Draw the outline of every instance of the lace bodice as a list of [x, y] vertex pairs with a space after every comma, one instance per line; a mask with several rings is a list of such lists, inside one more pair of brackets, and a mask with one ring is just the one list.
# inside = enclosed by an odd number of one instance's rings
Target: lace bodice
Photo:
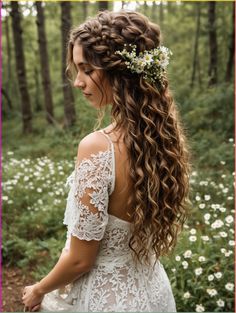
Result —
[[169, 281], [161, 264], [157, 262], [155, 266], [148, 267], [134, 264], [129, 243], [132, 227], [130, 223], [108, 214], [109, 197], [114, 190], [115, 178], [115, 161], [114, 146], [108, 137], [109, 143], [108, 149], [89, 156], [76, 165], [74, 171], [67, 181], [70, 187], [64, 219], [64, 223], [68, 227], [65, 249], [69, 249], [71, 235], [83, 240], [101, 240], [99, 252], [94, 266], [90, 272], [85, 274], [69, 286], [68, 290], [61, 295], [59, 290], [47, 294], [42, 303], [42, 311], [103, 312], [152, 312], [176, 312], [175, 304]]

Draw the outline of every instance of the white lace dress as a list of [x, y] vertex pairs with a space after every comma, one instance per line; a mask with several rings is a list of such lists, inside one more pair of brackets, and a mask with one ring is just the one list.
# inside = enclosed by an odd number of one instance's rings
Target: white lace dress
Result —
[[82, 240], [101, 240], [100, 248], [95, 265], [90, 272], [85, 274], [66, 288], [62, 295], [59, 289], [46, 294], [41, 306], [41, 311], [105, 312], [176, 312], [175, 303], [169, 281], [163, 266], [158, 261], [154, 268], [134, 264], [129, 246], [130, 230], [131, 224], [107, 213], [109, 196], [113, 192], [115, 179], [115, 162], [114, 147], [108, 135], [109, 149], [105, 151], [101, 151], [85, 159], [76, 167], [69, 179], [70, 189], [67, 201], [64, 222], [68, 227], [67, 238], [65, 249], [69, 249], [71, 235], [75, 236]]

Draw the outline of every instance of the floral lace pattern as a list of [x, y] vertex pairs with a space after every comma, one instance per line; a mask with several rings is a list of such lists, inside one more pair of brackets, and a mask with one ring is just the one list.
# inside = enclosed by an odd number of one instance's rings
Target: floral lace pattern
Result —
[[172, 312], [176, 312], [175, 303], [169, 281], [162, 265], [158, 262], [154, 266], [135, 265], [128, 243], [131, 235], [131, 224], [116, 217], [108, 214], [108, 202], [114, 181], [113, 173], [114, 161], [111, 149], [92, 155], [89, 159], [85, 159], [77, 166], [68, 180], [70, 187], [64, 221], [68, 228], [66, 247], [68, 250], [71, 234], [83, 240], [101, 240], [99, 252], [93, 269], [68, 286], [63, 292], [57, 290], [45, 295], [40, 311], [89, 312]]

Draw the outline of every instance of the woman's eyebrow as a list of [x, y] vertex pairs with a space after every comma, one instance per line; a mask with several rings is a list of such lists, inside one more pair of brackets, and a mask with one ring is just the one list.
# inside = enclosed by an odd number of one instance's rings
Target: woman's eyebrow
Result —
[[90, 64], [84, 61], [81, 61], [83, 62], [79, 62], [79, 63], [75, 65], [80, 66], [84, 65], [88, 65]]

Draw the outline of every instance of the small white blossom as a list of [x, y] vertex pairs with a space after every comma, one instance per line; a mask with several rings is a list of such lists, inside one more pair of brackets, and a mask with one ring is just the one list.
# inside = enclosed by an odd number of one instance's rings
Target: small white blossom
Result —
[[190, 250], [186, 250], [184, 254], [184, 258], [191, 258], [192, 255], [192, 251]]
[[233, 138], [229, 138], [228, 142], [229, 141], [230, 142], [234, 142], [234, 139]]
[[202, 209], [206, 208], [205, 207], [205, 205], [206, 204], [203, 203], [199, 204], [199, 208]]
[[188, 292], [185, 292], [183, 296], [184, 299], [189, 299], [191, 296], [192, 295]]
[[198, 239], [197, 238], [196, 236], [190, 236], [189, 239], [189, 241], [194, 242]]
[[195, 271], [195, 275], [198, 276], [202, 274], [203, 270], [201, 267], [200, 268], [196, 268]]
[[183, 261], [182, 264], [184, 269], [187, 269], [188, 267], [188, 262], [187, 261]]
[[234, 246], [235, 245], [235, 241], [234, 240], [230, 240], [229, 243], [230, 246]]
[[8, 196], [2, 196], [2, 200], [4, 201], [8, 201]]
[[189, 231], [191, 235], [195, 235], [196, 233], [196, 229], [193, 228]]
[[219, 234], [222, 238], [226, 238], [228, 236], [226, 232], [220, 232]]
[[201, 304], [195, 306], [197, 307], [195, 308], [196, 312], [205, 312], [205, 307]]
[[218, 301], [216, 302], [219, 308], [220, 307], [224, 307], [225, 306], [225, 302], [221, 299], [218, 299], [220, 300], [216, 300]]
[[211, 198], [211, 196], [209, 195], [204, 195], [204, 199], [207, 201], [209, 201]]
[[218, 279], [220, 279], [222, 277], [222, 273], [221, 272], [218, 272], [214, 273], [214, 276]]
[[177, 271], [175, 270], [177, 269], [173, 268], [170, 270], [174, 273]]
[[210, 274], [212, 275], [208, 275], [208, 281], [213, 281], [214, 279], [214, 275]]
[[201, 198], [198, 194], [195, 198], [196, 201], [200, 201], [201, 199]]
[[211, 297], [212, 297], [218, 294], [217, 290], [209, 288], [208, 287], [207, 292]]
[[220, 209], [219, 209], [222, 213], [226, 212], [226, 208], [224, 207], [220, 207]]
[[204, 216], [204, 218], [205, 220], [209, 220], [211, 216], [209, 213], [206, 213]]
[[42, 189], [41, 188], [37, 188], [37, 192], [41, 193], [42, 191]]
[[180, 256], [176, 256], [175, 259], [176, 261], [180, 261], [181, 259], [181, 257]]
[[225, 289], [229, 291], [233, 291], [234, 287], [234, 284], [232, 283], [228, 283], [225, 285]]
[[215, 220], [215, 222], [211, 224], [211, 226], [214, 230], [215, 229], [222, 227], [224, 224], [222, 220], [218, 219], [219, 220]]
[[234, 220], [233, 216], [229, 215], [225, 218], [225, 221], [229, 224], [234, 222]]
[[203, 262], [207, 259], [203, 256], [199, 256], [199, 259], [198, 257], [199, 262]]
[[206, 234], [205, 236], [201, 236], [202, 240], [205, 241], [209, 241], [209, 238]]

